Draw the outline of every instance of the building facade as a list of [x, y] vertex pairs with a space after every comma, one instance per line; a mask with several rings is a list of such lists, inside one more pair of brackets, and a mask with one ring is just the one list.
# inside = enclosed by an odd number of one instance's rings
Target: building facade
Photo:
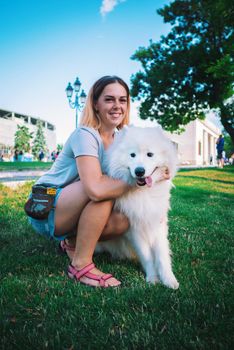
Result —
[[185, 131], [179, 135], [174, 133], [167, 133], [168, 137], [176, 144], [179, 159], [179, 163], [183, 165], [198, 165], [196, 166], [212, 165], [216, 164], [216, 142], [221, 132], [214, 124], [207, 120], [202, 120], [196, 119], [185, 126]]
[[[216, 165], [217, 161], [216, 142], [218, 138], [221, 133], [221, 131], [216, 125], [206, 118], [205, 120], [201, 120], [197, 119], [191, 122], [184, 126], [185, 131], [180, 134], [165, 132], [165, 133], [171, 140], [175, 145], [178, 153], [179, 163], [181, 165], [192, 165], [197, 166]], [[146, 120], [143, 120], [138, 117], [134, 119], [133, 124], [134, 125], [142, 127], [154, 127], [158, 125], [155, 120], [151, 121], [150, 119]]]
[[0, 153], [8, 156], [13, 152], [14, 146], [14, 142], [15, 134], [17, 130], [17, 125], [24, 126], [28, 127], [30, 132], [36, 133], [37, 127], [36, 127], [38, 119], [40, 119], [42, 123], [43, 127], [44, 134], [46, 141], [46, 146], [49, 152], [56, 150], [56, 133], [54, 125], [42, 119], [27, 115], [1, 109], [0, 110]]

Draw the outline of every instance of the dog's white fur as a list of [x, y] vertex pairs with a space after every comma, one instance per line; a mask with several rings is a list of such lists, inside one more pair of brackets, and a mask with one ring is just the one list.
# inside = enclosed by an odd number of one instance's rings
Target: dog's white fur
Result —
[[160, 181], [166, 168], [168, 168], [172, 179], [176, 172], [176, 152], [172, 144], [159, 127], [153, 128], [129, 127], [120, 132], [113, 145], [107, 153], [107, 173], [114, 178], [121, 179], [131, 184], [136, 182], [136, 177], [135, 170], [140, 167], [145, 169], [145, 178], [150, 177], [152, 180], [152, 187], [146, 185], [135, 187], [126, 194], [117, 199], [115, 203], [115, 209], [123, 213], [128, 217], [130, 224], [130, 229], [123, 235], [115, 239], [97, 243], [96, 252], [108, 251], [114, 258], [132, 258], [135, 252], [141, 263], [146, 275], [147, 282], [155, 283], [160, 279], [163, 284], [171, 288], [177, 289], [179, 285], [172, 271], [171, 265], [170, 248], [169, 250], [167, 217], [170, 204], [170, 190], [172, 186], [171, 180], [166, 180]]

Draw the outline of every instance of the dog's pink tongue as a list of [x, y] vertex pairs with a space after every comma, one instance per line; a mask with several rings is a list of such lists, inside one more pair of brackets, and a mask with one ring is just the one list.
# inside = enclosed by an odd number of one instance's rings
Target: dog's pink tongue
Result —
[[151, 176], [149, 176], [145, 178], [145, 181], [148, 187], [151, 187], [152, 185], [152, 180]]

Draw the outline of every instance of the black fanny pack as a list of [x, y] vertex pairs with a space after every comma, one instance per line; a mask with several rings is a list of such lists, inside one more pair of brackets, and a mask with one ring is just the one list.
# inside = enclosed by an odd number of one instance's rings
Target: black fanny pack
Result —
[[46, 185], [34, 185], [32, 188], [32, 192], [30, 197], [27, 201], [24, 206], [24, 209], [27, 215], [35, 219], [42, 220], [47, 218], [51, 209], [53, 208], [54, 202], [55, 197], [57, 192], [57, 188], [56, 186]]

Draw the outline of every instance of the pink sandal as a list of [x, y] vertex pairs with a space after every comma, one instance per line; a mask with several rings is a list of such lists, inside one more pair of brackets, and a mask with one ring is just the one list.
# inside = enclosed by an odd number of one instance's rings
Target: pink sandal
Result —
[[94, 280], [99, 282], [99, 284], [97, 287], [101, 287], [105, 288], [112, 287], [118, 287], [116, 286], [107, 286], [105, 282], [113, 276], [110, 274], [104, 274], [103, 276], [99, 276], [89, 272], [91, 270], [95, 267], [94, 263], [92, 263], [79, 270], [79, 271], [74, 267], [70, 264], [68, 267], [68, 274], [69, 278], [74, 279], [79, 282], [90, 286], [95, 287], [91, 284], [80, 281], [80, 278], [84, 276], [85, 277], [89, 278], [90, 280]]
[[58, 248], [60, 254], [64, 254], [68, 255], [68, 251], [73, 252], [75, 251], [75, 247], [72, 247], [67, 244], [65, 240], [61, 240], [63, 241], [60, 241]]

